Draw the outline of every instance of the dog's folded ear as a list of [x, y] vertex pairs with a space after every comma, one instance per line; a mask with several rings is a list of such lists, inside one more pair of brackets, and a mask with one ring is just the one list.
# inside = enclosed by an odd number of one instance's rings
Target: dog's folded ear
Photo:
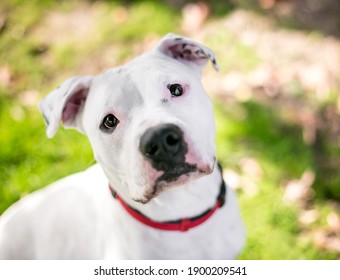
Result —
[[59, 123], [62, 122], [65, 127], [78, 129], [79, 131], [83, 131], [80, 117], [91, 85], [92, 77], [90, 76], [71, 77], [65, 81], [57, 88], [51, 92], [40, 102], [38, 107], [44, 118], [47, 128], [46, 132], [48, 137], [51, 138], [55, 135], [59, 127]]
[[180, 61], [185, 64], [199, 71], [200, 76], [202, 73], [203, 69], [209, 60], [211, 61], [215, 70], [219, 72], [219, 67], [216, 60], [215, 56], [211, 49], [197, 42], [192, 40], [175, 34], [170, 33], [163, 37], [159, 44], [156, 46], [156, 50], [161, 52], [166, 55]]

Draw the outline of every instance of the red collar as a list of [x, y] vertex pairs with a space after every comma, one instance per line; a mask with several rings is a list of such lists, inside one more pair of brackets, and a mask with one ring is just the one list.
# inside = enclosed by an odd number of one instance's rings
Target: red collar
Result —
[[209, 209], [203, 213], [197, 216], [191, 218], [187, 218], [171, 221], [159, 222], [152, 220], [137, 210], [127, 204], [113, 189], [109, 184], [109, 188], [114, 198], [116, 198], [127, 212], [134, 218], [140, 222], [155, 229], [171, 231], [181, 231], [183, 232], [200, 225], [206, 221], [214, 214], [216, 210], [224, 205], [226, 192], [226, 186], [224, 181], [222, 177], [219, 195], [218, 195], [215, 206]]

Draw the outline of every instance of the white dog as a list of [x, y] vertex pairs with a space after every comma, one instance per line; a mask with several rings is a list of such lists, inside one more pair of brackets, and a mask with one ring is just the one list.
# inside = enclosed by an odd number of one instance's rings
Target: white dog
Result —
[[68, 79], [46, 97], [39, 106], [47, 125], [47, 137], [54, 137], [61, 121], [65, 127], [75, 128], [87, 135], [99, 164], [83, 172], [69, 176], [22, 199], [7, 210], [0, 218], [0, 259], [231, 259], [236, 257], [244, 245], [245, 233], [234, 191], [226, 188], [216, 162], [215, 151], [215, 126], [211, 102], [201, 85], [200, 80], [204, 66], [210, 60], [217, 71], [219, 69], [211, 49], [189, 39], [170, 34], [163, 38], [153, 50], [138, 57], [125, 65], [95, 76], [79, 76]]

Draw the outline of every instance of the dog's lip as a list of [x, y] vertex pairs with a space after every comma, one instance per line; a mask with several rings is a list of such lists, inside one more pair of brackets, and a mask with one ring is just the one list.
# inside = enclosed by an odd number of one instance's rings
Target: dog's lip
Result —
[[[164, 173], [159, 177], [158, 178], [155, 183], [147, 194], [144, 195], [143, 203], [147, 203], [152, 199], [155, 197], [164, 190], [168, 188], [176, 187], [176, 186], [184, 184], [192, 180], [195, 180], [205, 175], [211, 174], [214, 168], [214, 166], [211, 167], [208, 165], [198, 168], [197, 169], [196, 164], [192, 170], [176, 174], [176, 172], [168, 176], [176, 175], [175, 176], [169, 180], [164, 180], [166, 177]], [[176, 171], [182, 170], [186, 170], [183, 168], [177, 167]]]
[[[157, 171], [158, 175], [154, 176], [152, 180], [149, 180], [148, 186], [145, 191], [142, 198], [132, 199], [138, 202], [144, 204], [148, 203], [152, 199], [157, 196], [163, 191], [170, 188], [176, 187], [180, 185], [188, 183], [190, 181], [196, 180], [204, 175], [208, 175], [212, 173], [216, 164], [216, 160], [214, 156], [212, 162], [208, 163], [198, 162], [194, 163], [186, 162], [181, 162], [176, 164], [172, 164], [165, 170]], [[149, 168], [154, 172], [155, 170], [150, 166]]]
[[163, 181], [169, 183], [179, 180], [177, 179], [183, 175], [189, 175], [189, 174], [197, 172], [197, 167], [195, 164], [181, 163], [183, 164], [178, 164], [168, 168], [167, 170], [163, 170], [163, 174], [157, 178], [156, 183]]
[[187, 173], [179, 175], [176, 179], [172, 180], [171, 182], [163, 180], [157, 180], [156, 182], [148, 193], [144, 194], [144, 199], [141, 200], [143, 201], [138, 201], [144, 204], [146, 204], [147, 203], [155, 197], [159, 195], [162, 191], [166, 189], [175, 187], [186, 183], [194, 177], [193, 174], [199, 174], [197, 171], [195, 172]]
[[152, 186], [148, 192], [144, 194], [143, 199], [135, 199], [136, 202], [139, 202], [143, 204], [146, 204], [159, 195], [164, 190], [169, 188], [173, 188], [186, 183], [192, 180], [195, 180], [199, 178], [204, 175], [208, 174], [210, 173], [199, 171], [201, 170], [195, 170], [197, 171], [182, 174], [180, 175], [175, 179], [171, 181], [159, 180], [157, 179], [155, 184]]

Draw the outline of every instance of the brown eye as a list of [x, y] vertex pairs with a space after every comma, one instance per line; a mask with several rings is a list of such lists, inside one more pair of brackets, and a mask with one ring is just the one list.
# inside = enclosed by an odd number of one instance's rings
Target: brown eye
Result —
[[118, 125], [119, 121], [113, 114], [108, 114], [110, 115], [105, 116], [100, 127], [102, 131], [106, 132], [110, 132]]
[[183, 93], [183, 89], [181, 85], [179, 84], [170, 84], [172, 85], [168, 85], [168, 88], [172, 96], [177, 97], [182, 95]]

